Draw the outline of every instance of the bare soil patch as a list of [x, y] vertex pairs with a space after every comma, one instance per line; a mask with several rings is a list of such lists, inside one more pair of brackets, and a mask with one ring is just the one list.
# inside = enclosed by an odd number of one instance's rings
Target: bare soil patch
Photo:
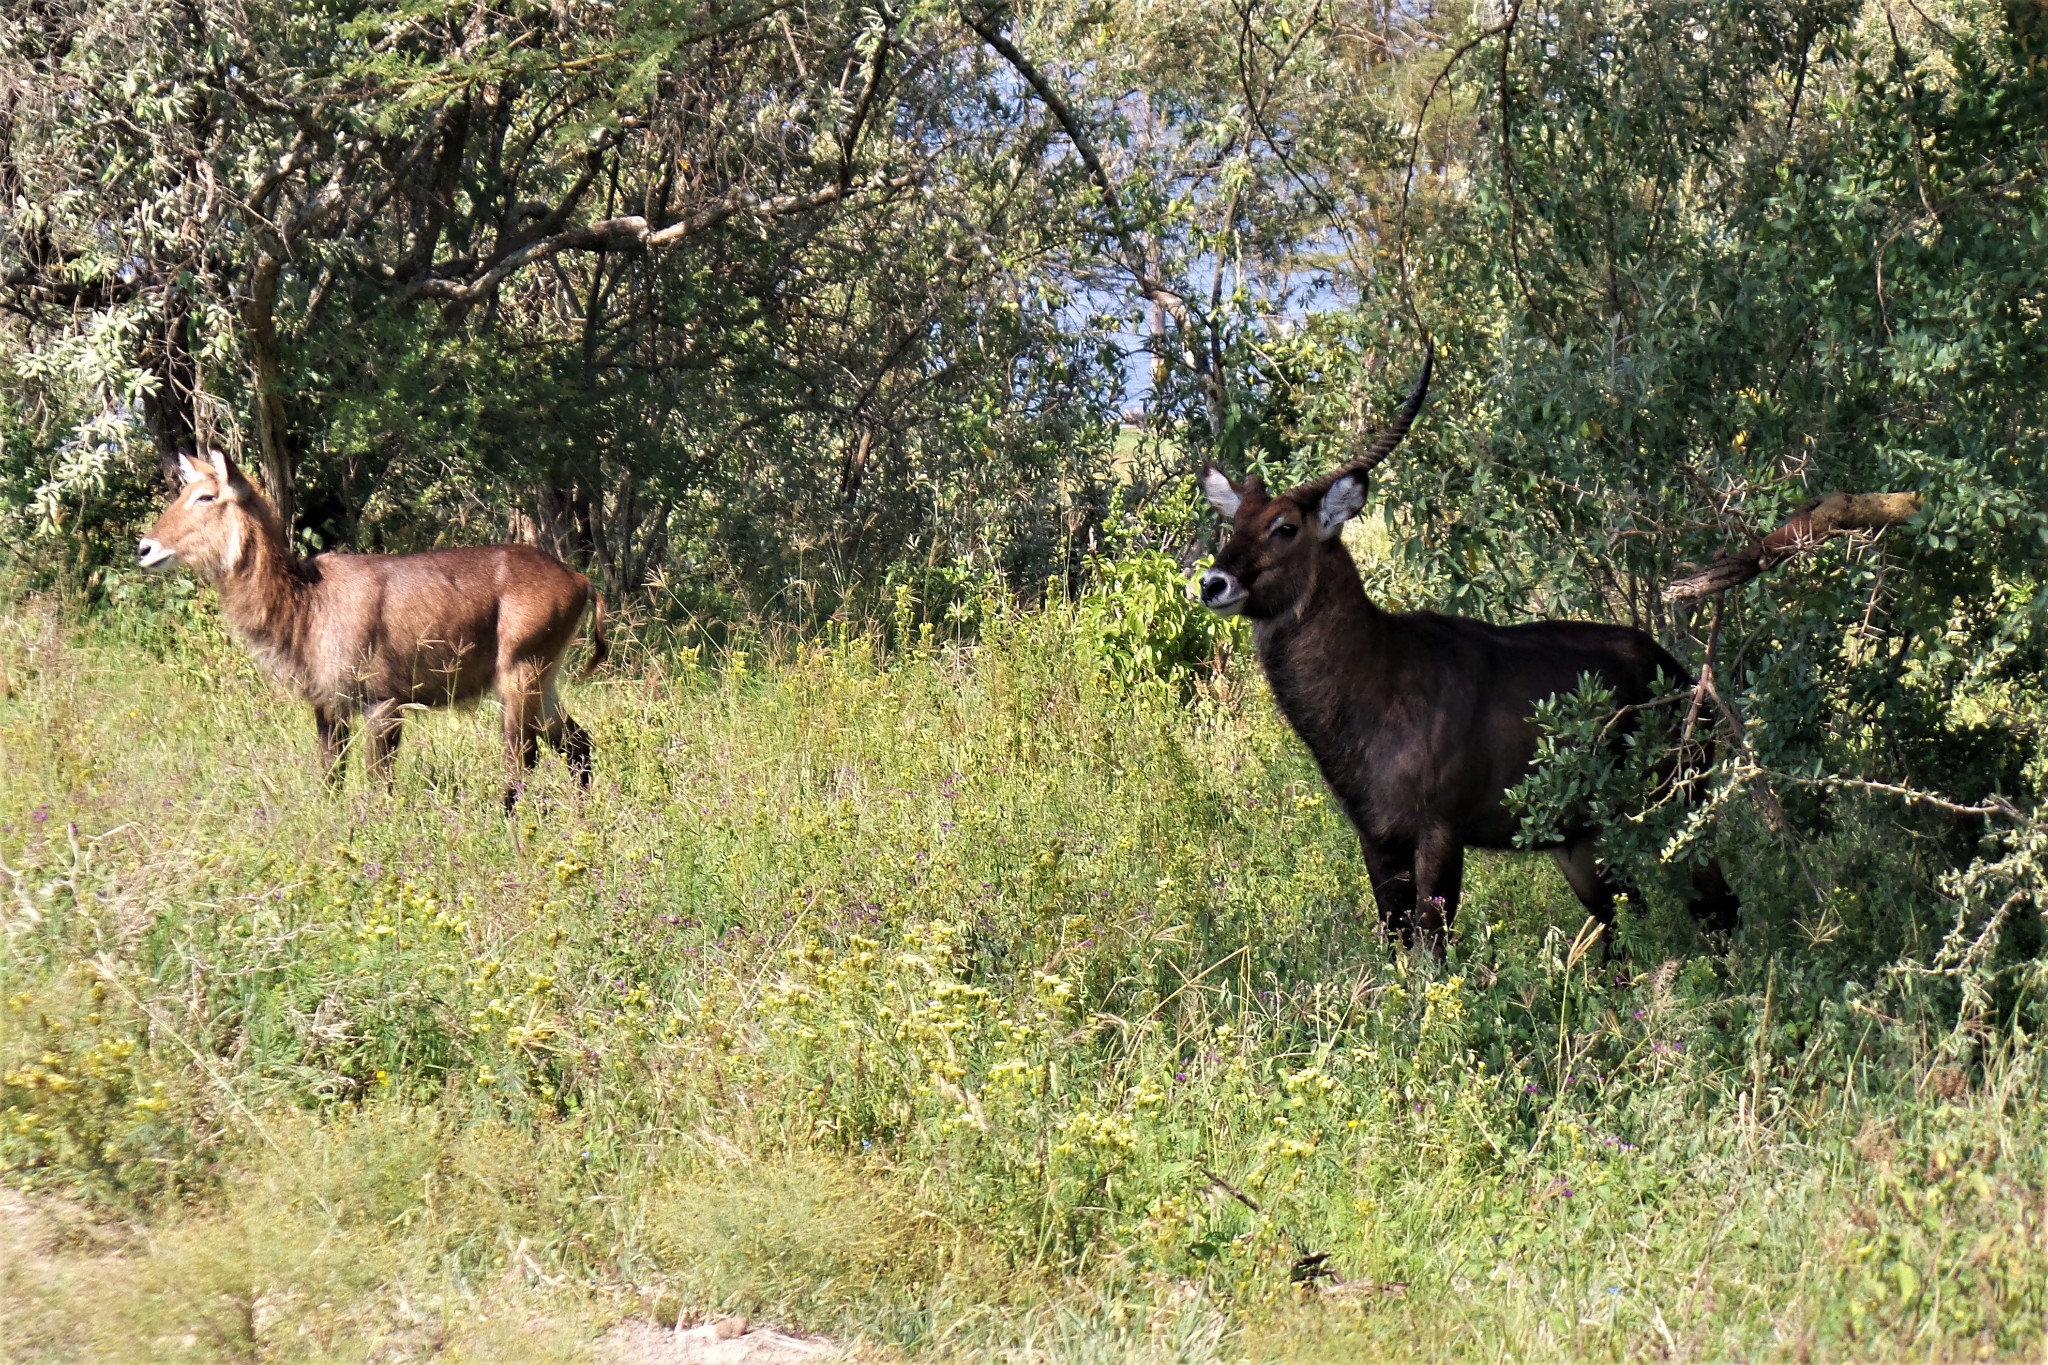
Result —
[[688, 1328], [668, 1328], [644, 1321], [625, 1322], [607, 1332], [598, 1345], [598, 1365], [810, 1365], [814, 1362], [843, 1361], [852, 1358], [846, 1349], [828, 1340], [796, 1336], [753, 1324], [743, 1317], [730, 1317]]

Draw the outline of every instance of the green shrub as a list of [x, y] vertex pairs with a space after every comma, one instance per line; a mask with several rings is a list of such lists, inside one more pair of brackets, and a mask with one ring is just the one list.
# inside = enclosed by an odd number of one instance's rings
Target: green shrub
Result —
[[75, 1009], [63, 1010], [55, 1002], [71, 992], [18, 992], [0, 1004], [0, 1173], [42, 1187], [79, 1190], [124, 1204], [174, 1191], [194, 1178], [191, 1135], [185, 1130], [184, 1077], [150, 1052], [140, 1029], [122, 1021], [97, 982], [81, 994]]
[[1241, 635], [1233, 622], [1201, 607], [1191, 591], [1188, 575], [1173, 558], [1159, 550], [1141, 550], [1116, 558], [1093, 557], [1088, 562], [1089, 586], [1076, 605], [1077, 638], [1097, 677], [1119, 692], [1157, 688], [1170, 698], [1186, 697], [1197, 680], [1215, 673]]

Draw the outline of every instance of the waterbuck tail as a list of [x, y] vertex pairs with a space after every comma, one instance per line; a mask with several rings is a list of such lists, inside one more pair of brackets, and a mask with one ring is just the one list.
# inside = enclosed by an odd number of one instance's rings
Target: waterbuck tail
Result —
[[580, 679], [589, 679], [606, 662], [610, 653], [609, 644], [605, 631], [606, 612], [602, 595], [593, 588], [591, 595], [594, 606], [591, 630], [591, 653], [580, 674]]

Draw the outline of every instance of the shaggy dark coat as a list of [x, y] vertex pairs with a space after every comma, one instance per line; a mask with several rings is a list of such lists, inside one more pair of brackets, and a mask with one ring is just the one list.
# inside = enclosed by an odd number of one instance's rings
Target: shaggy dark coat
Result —
[[[1385, 931], [1438, 952], [1458, 905], [1466, 848], [1512, 849], [1520, 823], [1504, 804], [1505, 792], [1526, 776], [1539, 742], [1532, 716], [1539, 701], [1576, 690], [1586, 674], [1603, 682], [1621, 706], [1637, 706], [1691, 678], [1651, 636], [1629, 627], [1558, 620], [1505, 626], [1428, 612], [1389, 614], [1369, 599], [1340, 532], [1363, 503], [1363, 477], [1408, 430], [1428, 388], [1428, 363], [1399, 419], [1359, 462], [1276, 497], [1255, 477], [1238, 486], [1212, 468], [1202, 480], [1209, 498], [1232, 522], [1231, 533], [1202, 582], [1203, 599], [1211, 608], [1252, 619], [1257, 656], [1283, 714], [1311, 752], [1328, 786], [1357, 831]], [[1618, 885], [1597, 865], [1595, 828], [1570, 829], [1553, 850], [1576, 894], [1600, 925], [1611, 928]], [[1710, 862], [1696, 877], [1693, 910], [1712, 929], [1733, 929], [1739, 907], [1718, 867]]]

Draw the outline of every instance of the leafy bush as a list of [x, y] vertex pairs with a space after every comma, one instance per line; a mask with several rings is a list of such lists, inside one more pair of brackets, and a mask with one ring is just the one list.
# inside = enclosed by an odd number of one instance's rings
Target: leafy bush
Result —
[[1192, 592], [1188, 575], [1176, 560], [1160, 550], [1140, 550], [1118, 558], [1093, 557], [1088, 561], [1089, 585], [1076, 604], [1077, 637], [1099, 679], [1121, 692], [1159, 687], [1177, 698], [1187, 696], [1195, 682], [1223, 665], [1242, 628], [1199, 605]]

